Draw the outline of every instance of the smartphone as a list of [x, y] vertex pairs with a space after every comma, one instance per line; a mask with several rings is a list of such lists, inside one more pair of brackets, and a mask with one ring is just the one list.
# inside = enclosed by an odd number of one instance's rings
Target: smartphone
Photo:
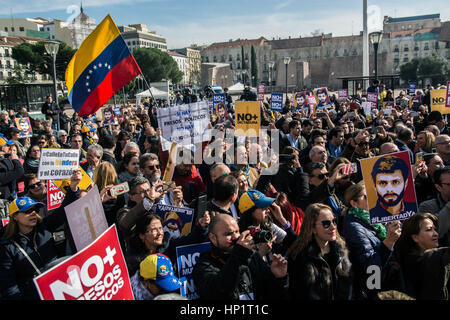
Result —
[[325, 113], [321, 112], [317, 112], [319, 113], [316, 113], [317, 117], [325, 117]]
[[415, 159], [415, 163], [419, 163], [419, 162], [423, 161], [423, 152], [418, 152], [417, 154], [416, 152]]
[[353, 111], [349, 111], [351, 112], [348, 112], [348, 117], [355, 117], [356, 115], [357, 114]]
[[162, 190], [165, 191], [171, 190], [175, 188], [176, 188], [176, 183], [173, 181], [169, 181], [171, 182], [165, 182], [162, 186]]
[[415, 117], [419, 116], [419, 113], [417, 112], [411, 112], [410, 115], [411, 117]]
[[123, 194], [127, 192], [129, 192], [129, 187], [128, 182], [123, 182], [125, 183], [122, 183], [112, 187], [109, 191], [110, 195], [113, 196], [117, 196]]
[[206, 211], [207, 203], [207, 196], [206, 194], [202, 194], [198, 197], [197, 208], [197, 220], [203, 217]]
[[351, 166], [351, 168], [352, 172], [350, 173], [357, 173], [358, 171], [357, 167], [358, 168], [356, 163], [352, 163]]
[[375, 127], [371, 129], [371, 133], [374, 134], [380, 133], [380, 128], [376, 127]]
[[281, 154], [280, 153], [279, 158], [280, 163], [288, 162], [292, 161], [295, 157], [292, 155], [285, 154]]

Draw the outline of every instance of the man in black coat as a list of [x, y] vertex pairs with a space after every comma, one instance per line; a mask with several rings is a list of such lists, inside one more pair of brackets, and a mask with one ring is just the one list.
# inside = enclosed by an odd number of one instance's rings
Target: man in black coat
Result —
[[[22, 165], [18, 159], [17, 155], [10, 155], [5, 159], [4, 154], [0, 154], [0, 199], [12, 200], [14, 198], [14, 194], [16, 190], [16, 179], [20, 178], [24, 174], [24, 170]], [[0, 147], [8, 143], [4, 138], [0, 138]]]
[[61, 109], [55, 104], [54, 104], [51, 96], [47, 96], [45, 101], [41, 108], [41, 112], [46, 116], [50, 116], [53, 119], [52, 124], [54, 130], [57, 130], [58, 122], [58, 116], [61, 112]]

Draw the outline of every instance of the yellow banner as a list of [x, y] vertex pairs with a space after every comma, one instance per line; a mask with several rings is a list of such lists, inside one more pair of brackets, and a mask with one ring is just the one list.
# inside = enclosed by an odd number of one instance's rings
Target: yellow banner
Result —
[[[79, 166], [79, 168], [82, 174], [82, 178], [78, 186], [81, 190], [89, 190], [91, 189], [93, 185], [93, 181], [92, 180], [86, 172]], [[70, 179], [65, 179], [67, 180], [55, 180], [53, 181], [56, 186], [65, 194], [66, 194], [67, 190], [68, 187], [69, 189], [70, 183]]]
[[445, 106], [446, 94], [446, 89], [440, 89], [436, 90], [431, 90], [430, 98], [431, 108], [432, 111], [436, 111], [434, 110], [440, 111], [441, 114], [446, 114], [450, 113], [450, 108], [446, 108]]
[[235, 104], [235, 121], [236, 125], [235, 128], [235, 132], [236, 136], [259, 136], [259, 133], [261, 121], [260, 108], [261, 102], [257, 101], [237, 101]]

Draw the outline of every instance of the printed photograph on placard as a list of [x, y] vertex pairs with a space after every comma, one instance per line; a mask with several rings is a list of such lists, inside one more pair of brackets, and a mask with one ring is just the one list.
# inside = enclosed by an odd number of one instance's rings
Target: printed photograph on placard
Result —
[[32, 127], [30, 123], [30, 121], [28, 117], [24, 117], [26, 118], [16, 118], [15, 120], [16, 126], [20, 131], [20, 138], [31, 137], [33, 136]]
[[323, 88], [317, 88], [313, 90], [314, 94], [315, 98], [316, 96], [317, 103], [316, 110], [319, 110], [324, 108], [331, 107], [331, 101], [329, 97], [327, 88], [325, 87], [321, 87]]
[[114, 124], [116, 122], [115, 117], [115, 113], [113, 108], [112, 107], [109, 107], [102, 109], [102, 111], [103, 125], [105, 126]]
[[399, 152], [360, 160], [363, 178], [366, 188], [369, 205], [370, 219], [370, 224], [384, 223], [396, 220], [403, 220], [407, 219], [418, 211], [418, 207], [416, 197], [413, 178], [412, 177], [411, 165], [408, 151]]

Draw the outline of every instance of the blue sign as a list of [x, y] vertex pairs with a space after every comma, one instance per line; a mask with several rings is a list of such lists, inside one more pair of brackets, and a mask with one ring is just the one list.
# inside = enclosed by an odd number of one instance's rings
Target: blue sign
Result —
[[121, 114], [120, 106], [116, 106], [112, 109], [114, 110], [114, 114], [117, 116], [120, 116]]
[[178, 238], [185, 235], [189, 234], [191, 230], [192, 221], [194, 212], [194, 209], [186, 207], [179, 207], [168, 205], [160, 204], [156, 204], [152, 207], [151, 211], [160, 216], [163, 220], [162, 224], [164, 228], [164, 232], [169, 234], [172, 236], [169, 238]]
[[415, 82], [411, 82], [409, 88], [409, 95], [411, 96], [415, 95], [416, 88], [416, 84]]
[[221, 102], [225, 103], [225, 93], [220, 93], [222, 94], [213, 94], [213, 105], [215, 106]]
[[188, 298], [190, 300], [194, 300], [199, 298], [198, 293], [197, 295], [192, 275], [193, 268], [197, 261], [197, 260], [201, 253], [205, 252], [210, 251], [210, 242], [203, 242], [205, 243], [195, 244], [189, 245], [176, 247], [177, 263], [179, 275], [178, 274], [179, 278], [184, 284], [180, 291], [181, 295]]
[[271, 110], [275, 111], [282, 112], [283, 108], [283, 93], [272, 93], [271, 96], [271, 107], [270, 105]]

